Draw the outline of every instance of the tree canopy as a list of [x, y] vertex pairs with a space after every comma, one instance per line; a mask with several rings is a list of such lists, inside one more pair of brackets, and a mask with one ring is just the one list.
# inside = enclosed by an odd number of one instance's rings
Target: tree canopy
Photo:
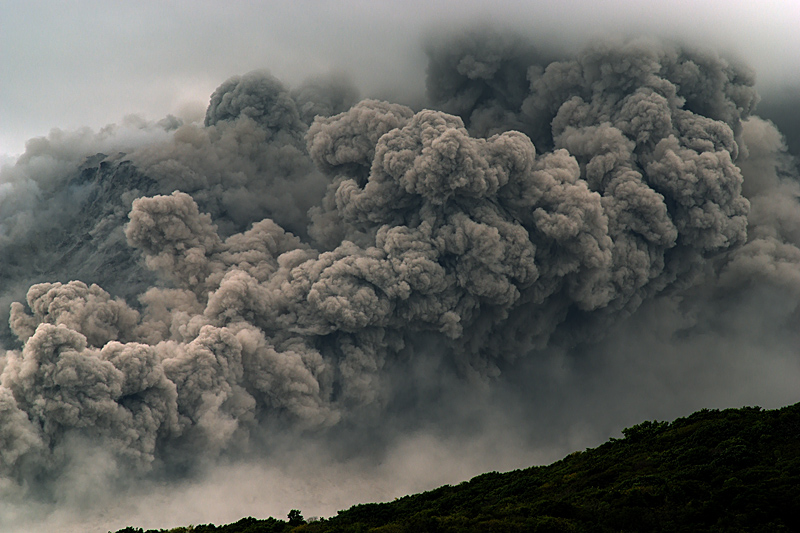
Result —
[[702, 532], [747, 531], [755, 532], [800, 531], [800, 403], [780, 409], [767, 411], [757, 407], [720, 410], [705, 409], [671, 422], [647, 421], [623, 430], [623, 439], [613, 439], [596, 448], [575, 452], [552, 464], [504, 473], [489, 472], [455, 486], [446, 485], [428, 492], [407, 496], [393, 502], [360, 504], [338, 513], [335, 517], [305, 523], [299, 510], [291, 510], [288, 521], [247, 518], [225, 526], [204, 525], [160, 531], [128, 528], [116, 533], [271, 533], [276, 532], [315, 533], [381, 533], [478, 531], [485, 532], [591, 532], [687, 531]]

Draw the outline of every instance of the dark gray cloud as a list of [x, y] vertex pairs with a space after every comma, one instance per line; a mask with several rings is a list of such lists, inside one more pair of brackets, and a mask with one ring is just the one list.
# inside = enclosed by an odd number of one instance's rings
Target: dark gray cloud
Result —
[[[15, 166], [3, 167], [0, 212], [1, 299], [11, 309], [0, 366], [0, 490], [45, 504], [62, 502], [66, 479], [120, 494], [158, 482], [176, 486], [220, 460], [299, 461], [290, 451], [300, 438], [335, 461], [363, 457], [362, 469], [400, 453], [407, 436], [420, 432], [434, 450], [468, 434], [482, 451], [503, 446], [493, 435], [503, 435], [522, 459], [522, 449], [567, 449], [593, 444], [640, 417], [672, 417], [688, 409], [739, 401], [787, 402], [794, 390], [777, 376], [798, 376], [796, 325], [800, 290], [800, 189], [795, 165], [775, 124], [753, 115], [757, 99], [752, 71], [713, 52], [643, 40], [603, 41], [570, 55], [538, 48], [519, 35], [481, 30], [428, 42], [428, 104], [418, 109], [374, 99], [363, 100], [343, 77], [314, 78], [292, 89], [262, 70], [231, 78], [214, 91], [202, 125], [169, 118], [156, 124], [131, 118], [125, 128], [61, 133], [33, 141]], [[104, 460], [88, 472], [84, 453], [90, 449]], [[730, 392], [754, 376], [753, 394]]]

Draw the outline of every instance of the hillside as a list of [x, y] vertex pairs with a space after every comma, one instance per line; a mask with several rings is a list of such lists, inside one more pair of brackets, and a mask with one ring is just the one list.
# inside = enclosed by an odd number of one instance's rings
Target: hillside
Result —
[[[709, 531], [800, 532], [800, 403], [778, 410], [763, 410], [757, 407], [722, 410], [703, 410], [671, 422], [645, 422], [623, 430], [624, 439], [614, 439], [594, 449], [573, 453], [554, 464], [505, 473], [487, 473], [455, 486], [447, 486], [387, 503], [357, 505], [329, 519], [306, 523], [293, 511], [290, 521], [246, 519], [224, 526], [202, 525], [148, 533], [247, 533], [398, 532], [515, 531], [524, 532]], [[144, 530], [129, 527], [116, 533], [140, 533]]]

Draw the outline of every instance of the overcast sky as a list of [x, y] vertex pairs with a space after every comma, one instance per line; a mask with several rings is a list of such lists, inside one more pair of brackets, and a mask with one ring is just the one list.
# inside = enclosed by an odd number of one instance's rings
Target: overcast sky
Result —
[[0, 156], [21, 154], [26, 139], [47, 134], [51, 128], [74, 129], [85, 125], [96, 129], [132, 113], [156, 120], [170, 113], [191, 117], [204, 108], [212, 91], [229, 76], [264, 67], [291, 85], [309, 75], [346, 70], [366, 95], [421, 94], [424, 86], [423, 36], [471, 19], [511, 22], [548, 41], [571, 46], [592, 37], [618, 33], [659, 34], [680, 37], [739, 55], [756, 69], [761, 89], [800, 83], [800, 3], [795, 0], [734, 1], [730, 0], [653, 2], [641, 0], [504, 1], [482, 2], [471, 0], [445, 1], [418, 0], [399, 2], [357, 0], [273, 2], [149, 1], [83, 1], [1, 0], [0, 5]]

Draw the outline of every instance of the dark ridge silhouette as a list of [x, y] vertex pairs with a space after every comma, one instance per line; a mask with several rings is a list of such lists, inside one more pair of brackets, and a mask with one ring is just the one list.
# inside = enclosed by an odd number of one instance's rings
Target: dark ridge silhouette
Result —
[[[401, 498], [393, 502], [362, 504], [340, 512], [334, 517], [301, 524], [270, 519], [260, 520], [249, 518], [225, 526], [199, 525], [191, 529], [149, 530], [145, 533], [212, 533], [290, 532], [300, 533], [501, 531], [506, 532], [645, 532], [800, 531], [800, 496], [796, 489], [800, 482], [800, 403], [777, 410], [763, 410], [755, 406], [721, 411], [705, 409], [671, 422], [646, 421], [623, 430], [624, 439], [613, 439], [597, 448], [575, 452], [554, 464], [505, 473], [487, 473], [460, 484]], [[129, 527], [116, 533], [140, 533], [144, 530]]]

